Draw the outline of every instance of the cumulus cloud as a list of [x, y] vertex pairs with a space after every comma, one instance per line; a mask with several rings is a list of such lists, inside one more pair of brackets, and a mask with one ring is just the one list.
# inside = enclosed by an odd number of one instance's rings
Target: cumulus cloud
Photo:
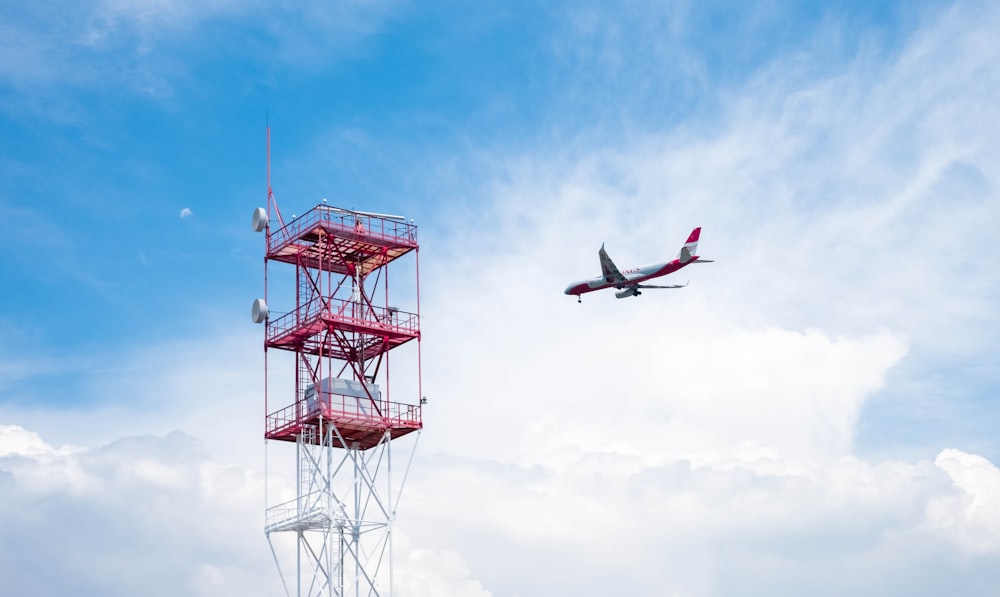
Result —
[[[1000, 475], [984, 458], [948, 449], [932, 462], [871, 464], [848, 456], [828, 465], [784, 470], [771, 457], [702, 464], [679, 458], [646, 465], [629, 456], [593, 452], [554, 467], [493, 463], [457, 455], [426, 455], [404, 504], [396, 549], [397, 589], [408, 595], [446, 594], [474, 597], [520, 593], [527, 584], [543, 590], [599, 594], [616, 588], [641, 594], [656, 586], [671, 594], [728, 594], [747, 585], [778, 593], [941, 594], [960, 570], [972, 580], [986, 580], [1000, 558], [997, 528]], [[213, 461], [193, 439], [182, 434], [128, 438], [95, 448], [53, 449], [31, 431], [7, 425], [0, 434], [0, 472], [5, 498], [0, 530], [5, 545], [21, 545], [0, 562], [9, 586], [44, 596], [70, 590], [79, 595], [156, 594], [269, 594], [279, 590], [260, 530], [261, 481], [254, 472]], [[969, 550], [960, 560], [947, 555], [957, 546]], [[41, 578], [33, 563], [45, 561], [49, 573]], [[42, 533], [51, 541], [39, 545], [27, 538]]]
[[0, 515], [0, 535], [3, 545], [18, 547], [4, 550], [0, 571], [9, 592], [42, 595], [136, 595], [215, 594], [211, 570], [225, 570], [225, 594], [276, 594], [281, 588], [269, 570], [270, 558], [260, 534], [261, 479], [251, 472], [214, 461], [205, 454], [194, 439], [181, 433], [125, 438], [97, 447], [69, 449], [49, 447], [35, 434], [15, 426], [0, 427], [0, 483], [4, 497]]
[[[528, 585], [544, 592], [704, 595], [731, 594], [751, 587], [769, 594], [939, 594], [967, 573], [971, 587], [992, 577], [989, 568], [1000, 559], [997, 549], [961, 558], [951, 557], [960, 534], [931, 525], [941, 514], [935, 506], [941, 500], [962, 500], [963, 494], [940, 468], [931, 462], [871, 464], [849, 456], [829, 465], [788, 471], [769, 459], [700, 465], [683, 459], [644, 465], [622, 455], [592, 453], [560, 467], [520, 466], [455, 457], [433, 460], [408, 501], [405, 527], [417, 536], [435, 536], [424, 540], [433, 546], [456, 542], [483, 584], [497, 595], [518, 594]], [[963, 511], [948, 511], [943, 520], [952, 525], [964, 521]]]
[[985, 458], [953, 449], [946, 449], [939, 454], [935, 461], [936, 465], [948, 474], [958, 491], [931, 504], [929, 523], [953, 538], [957, 545], [965, 552], [980, 553], [1000, 553], [1000, 470]]
[[29, 431], [18, 425], [0, 425], [0, 457], [13, 454], [20, 455], [35, 455], [51, 451], [51, 447], [44, 443], [36, 432]]
[[432, 597], [443, 595], [454, 597], [491, 597], [493, 593], [485, 589], [480, 582], [473, 578], [467, 564], [459, 554], [449, 549], [437, 551], [425, 548], [418, 548], [404, 536], [399, 536], [394, 547], [403, 554], [394, 564], [395, 587], [398, 592], [409, 597]]
[[193, 214], [192, 210], [190, 208], [184, 207], [180, 212], [180, 218], [183, 219], [187, 217], [192, 216]]

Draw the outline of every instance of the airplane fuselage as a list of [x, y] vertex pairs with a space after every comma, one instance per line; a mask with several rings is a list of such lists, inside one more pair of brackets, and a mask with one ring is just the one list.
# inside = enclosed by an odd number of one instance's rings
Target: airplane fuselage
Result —
[[617, 281], [611, 276], [595, 278], [570, 284], [564, 291], [566, 295], [577, 295], [613, 287], [618, 288], [623, 288], [638, 284], [651, 279], [661, 277], [672, 273], [696, 261], [698, 257], [693, 255], [689, 260], [683, 263], [678, 257], [671, 261], [637, 268], [625, 269], [620, 271], [627, 281]]

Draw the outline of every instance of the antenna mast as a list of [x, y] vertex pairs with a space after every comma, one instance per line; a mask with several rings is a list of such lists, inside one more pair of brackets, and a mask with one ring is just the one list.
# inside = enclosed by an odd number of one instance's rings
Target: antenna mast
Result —
[[285, 225], [279, 209], [274, 198], [271, 182], [271, 162], [270, 139], [269, 117], [266, 113], [266, 160], [267, 164], [266, 168], [267, 174], [267, 212], [269, 217], [271, 216], [272, 208], [280, 226], [283, 229]]

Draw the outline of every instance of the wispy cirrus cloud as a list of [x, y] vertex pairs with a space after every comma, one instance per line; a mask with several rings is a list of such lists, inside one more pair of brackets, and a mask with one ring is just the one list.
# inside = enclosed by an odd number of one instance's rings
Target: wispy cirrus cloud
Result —
[[[138, 95], [161, 99], [170, 97], [177, 83], [190, 80], [195, 62], [183, 59], [191, 51], [211, 52], [218, 60], [271, 58], [293, 69], [334, 59], [334, 50], [349, 47], [375, 32], [400, 9], [398, 1], [338, 3], [335, 7], [321, 2], [308, 2], [287, 10], [262, 2], [235, 2], [231, 0], [214, 0], [207, 2], [170, 2], [159, 0], [104, 0], [97, 3], [56, 2], [43, 5], [9, 4], [0, 9], [2, 17], [0, 51], [0, 81], [29, 97], [53, 88], [103, 88], [108, 85], [119, 85]], [[216, 45], [220, 35], [202, 35], [205, 26], [229, 31], [228, 44]], [[266, 75], [266, 61], [260, 61], [259, 65]]]
[[[474, 509], [448, 502], [437, 519], [487, 587], [514, 594], [526, 586], [621, 592], [621, 566], [635, 566], [633, 594], [655, 587], [684, 594], [731, 594], [751, 586], [770, 594], [810, 594], [947, 592], [964, 576], [966, 590], [979, 594], [995, 580], [997, 499], [995, 464], [960, 447], [987, 439], [914, 426], [904, 410], [868, 423], [869, 432], [912, 441], [908, 459], [867, 459], [854, 442], [868, 405], [889, 393], [908, 403], [944, 415], [974, 404], [978, 418], [996, 414], [979, 392], [1000, 382], [990, 370], [999, 321], [990, 305], [1000, 293], [1000, 278], [980, 256], [1000, 253], [994, 231], [999, 222], [995, 102], [1000, 80], [989, 68], [1000, 48], [981, 37], [999, 17], [964, 7], [927, 22], [897, 51], [813, 69], [808, 57], [776, 61], [721, 98], [719, 117], [662, 131], [624, 132], [602, 148], [585, 133], [545, 149], [470, 162], [468, 182], [487, 208], [455, 211], [439, 248], [450, 259], [423, 267], [425, 284], [448, 291], [424, 296], [426, 387], [434, 389], [427, 419], [454, 431], [422, 445], [445, 455], [461, 444], [463, 457], [442, 458], [421, 499], [483, 489]], [[586, 296], [582, 306], [559, 293], [568, 281], [597, 273], [596, 249], [605, 241], [620, 266], [650, 263], [673, 255], [690, 226], [704, 225], [701, 252], [717, 263], [677, 275], [693, 280], [682, 292], [619, 301], [607, 295]], [[576, 581], [543, 579], [532, 565], [540, 559], [557, 568], [587, 569]], [[494, 549], [474, 547], [464, 531], [475, 520], [494, 537]], [[498, 572], [488, 562], [523, 549], [528, 555]]]

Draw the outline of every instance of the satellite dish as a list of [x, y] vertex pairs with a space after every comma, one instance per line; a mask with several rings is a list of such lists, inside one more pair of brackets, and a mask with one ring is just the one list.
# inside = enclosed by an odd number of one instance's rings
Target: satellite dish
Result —
[[252, 217], [252, 227], [255, 232], [260, 232], [269, 226], [269, 218], [264, 208], [259, 207], [254, 210]]
[[252, 307], [252, 313], [251, 313], [253, 322], [259, 324], [264, 322], [268, 317], [268, 308], [264, 300], [260, 298], [254, 300]]

